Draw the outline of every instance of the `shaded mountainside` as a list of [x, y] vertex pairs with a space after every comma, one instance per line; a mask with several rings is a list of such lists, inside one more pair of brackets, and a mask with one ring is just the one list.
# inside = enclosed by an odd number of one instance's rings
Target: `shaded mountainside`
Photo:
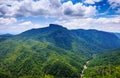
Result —
[[120, 40], [120, 33], [115, 33], [115, 34]]
[[0, 35], [0, 42], [4, 41], [10, 38], [11, 37], [13, 37], [13, 35], [9, 34], [2, 34], [4, 35]]
[[98, 45], [101, 49], [102, 47], [102, 51], [104, 49], [107, 49], [115, 47], [115, 48], [118, 47], [119, 49], [120, 44], [120, 40], [117, 36], [112, 33], [105, 32], [101, 31], [93, 30], [84, 30], [80, 29], [82, 30], [73, 30], [74, 34], [75, 33], [81, 38], [85, 40], [86, 40], [87, 43], [90, 43], [94, 48], [96, 46], [98, 49]]
[[82, 78], [120, 78], [120, 49], [117, 49], [115, 50], [104, 52], [101, 54], [95, 55], [91, 61], [90, 61], [87, 69], [84, 74], [84, 77]]
[[86, 61], [91, 58], [93, 54], [96, 54], [106, 50], [111, 50], [120, 47], [120, 41], [118, 37], [114, 34], [111, 33], [94, 30], [69, 30], [59, 25], [54, 24], [50, 24], [50, 26], [45, 28], [33, 29], [26, 31], [18, 35], [5, 39], [4, 40], [0, 42], [0, 76], [6, 78], [10, 78], [8, 77], [15, 78], [29, 78], [37, 78], [42, 77], [40, 78], [48, 77], [52, 78], [53, 77], [72, 77], [79, 78], [80, 76], [80, 72], [81, 72]]
[[84, 50], [87, 49], [90, 51], [88, 52], [98, 52], [98, 51], [100, 52], [104, 50], [110, 49], [111, 47], [111, 49], [118, 48], [120, 47], [120, 40], [115, 34], [101, 31], [93, 30], [81, 30], [83, 29], [77, 30], [69, 30], [59, 25], [54, 24], [50, 24], [50, 26], [45, 28], [35, 29], [29, 30], [17, 36], [18, 38], [25, 39], [25, 40], [29, 38], [40, 41], [45, 42], [49, 42], [55, 44], [55, 46], [68, 50], [70, 50], [74, 49], [74, 46], [76, 46], [80, 48], [81, 46], [81, 49], [84, 48]]

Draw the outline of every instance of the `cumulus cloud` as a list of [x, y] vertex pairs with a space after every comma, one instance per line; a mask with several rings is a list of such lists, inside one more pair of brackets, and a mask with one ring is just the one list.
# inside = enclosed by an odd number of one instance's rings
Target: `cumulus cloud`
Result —
[[120, 8], [120, 0], [108, 0], [109, 3], [113, 9], [118, 8]]
[[78, 3], [74, 4], [70, 1], [67, 2], [62, 4], [64, 5], [61, 7], [63, 7], [63, 11], [64, 15], [66, 15], [72, 17], [87, 17], [94, 16], [97, 12], [96, 7], [94, 6], [86, 6], [82, 4], [84, 3]]
[[108, 1], [111, 6], [110, 8], [114, 10], [116, 10], [114, 11], [118, 14], [120, 14], [120, 0], [108, 0]]
[[73, 4], [72, 1], [69, 1], [62, 4], [61, 1], [62, 0], [40, 0], [36, 1], [30, 0], [12, 0], [1, 4], [0, 7], [0, 16], [3, 17], [1, 16], [6, 17], [11, 17], [15, 16], [13, 17], [29, 16], [42, 16], [51, 17], [49, 16], [53, 17], [57, 17], [61, 16], [64, 17], [65, 15], [70, 16], [81, 16], [79, 17], [89, 16], [86, 14], [93, 15], [94, 15], [96, 11], [96, 7], [90, 6], [86, 6], [82, 4], [84, 3], [79, 3]]
[[[0, 13], [2, 13], [1, 16], [7, 16], [5, 17], [16, 16], [14, 17], [21, 16], [32, 16], [45, 15], [47, 16], [50, 15], [54, 14], [52, 15], [59, 13], [59, 8], [61, 5], [60, 0], [40, 0], [36, 1], [30, 0], [10, 0], [12, 1], [7, 1], [2, 3], [0, 6]], [[9, 5], [11, 6], [8, 6]]]
[[102, 0], [84, 0], [84, 3], [91, 4], [95, 4], [95, 2], [100, 2]]
[[120, 9], [118, 9], [116, 13], [120, 14]]
[[[117, 32], [120, 31], [120, 17], [118, 16], [109, 18], [101, 17], [96, 18], [92, 18], [94, 15], [95, 17], [98, 12], [96, 6], [97, 5], [91, 5], [87, 6], [84, 4], [94, 4], [97, 2], [103, 1], [101, 0], [84, 0], [84, 2], [78, 2], [74, 4], [73, 3], [71, 0], [66, 1], [62, 3], [60, 2], [64, 0], [61, 0], [24, 0], [0, 0], [0, 33], [6, 33], [4, 32], [11, 33], [19, 33], [32, 28], [37, 28], [47, 26], [49, 25], [46, 25], [52, 22], [49, 22], [43, 24], [45, 25], [41, 24], [43, 25], [33, 23], [33, 21], [28, 20], [28, 21], [23, 18], [30, 17], [40, 17], [42, 16], [44, 18], [48, 17], [57, 19], [58, 20], [52, 23], [55, 23], [60, 24], [69, 28], [70, 29], [76, 29], [80, 28], [87, 29], [95, 29], [109, 31]], [[117, 7], [116, 13], [120, 13], [120, 8], [118, 8], [120, 5], [120, 0], [108, 0], [109, 4], [111, 5], [112, 9], [115, 9]], [[25, 20], [22, 21], [18, 19], [16, 19], [20, 17], [21, 17]]]
[[62, 7], [63, 9], [63, 13], [68, 16], [80, 16], [80, 17], [84, 16], [84, 13], [85, 9], [83, 9], [82, 4], [83, 3], [78, 3], [74, 5], [73, 4], [71, 1], [67, 1], [69, 2], [64, 3]]
[[9, 25], [14, 23], [18, 21], [17, 20], [16, 18], [5, 18], [1, 17], [0, 20], [0, 25]]
[[70, 29], [95, 29], [104, 31], [113, 32], [119, 32], [120, 30], [120, 16], [112, 18], [103, 18], [105, 17], [97, 18], [88, 18], [84, 19], [86, 18], [80, 19], [73, 19], [60, 21], [56, 21], [55, 23], [60, 24]]

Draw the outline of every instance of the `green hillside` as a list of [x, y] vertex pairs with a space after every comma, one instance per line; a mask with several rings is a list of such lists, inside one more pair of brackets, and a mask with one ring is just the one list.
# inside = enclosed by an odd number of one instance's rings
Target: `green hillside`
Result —
[[120, 49], [117, 49], [115, 50], [104, 52], [101, 54], [95, 55], [91, 61], [89, 62], [88, 67], [84, 74], [85, 74], [83, 78], [120, 78]]
[[86, 62], [88, 60], [92, 58], [92, 55], [97, 54], [98, 54], [104, 51], [109, 50], [115, 49], [120, 47], [120, 41], [118, 37], [112, 33], [105, 32], [94, 30], [69, 30], [59, 25], [54, 24], [50, 24], [50, 26], [45, 28], [33, 29], [26, 31], [18, 35], [17, 35], [3, 39], [5, 37], [1, 37], [2, 40], [0, 42], [0, 77], [3, 78], [55, 78], [80, 78], [80, 73], [82, 72], [83, 66]]
[[48, 74], [53, 75], [57, 77], [79, 77], [79, 74], [82, 68], [82, 66], [84, 62], [87, 58], [86, 56], [86, 58], [76, 54], [70, 51], [65, 50], [58, 47], [53, 46], [55, 45], [50, 45], [50, 43], [44, 43], [37, 41], [32, 40], [28, 40], [24, 42], [25, 41], [15, 41], [14, 39], [14, 42], [10, 40], [8, 40], [0, 44], [0, 59], [1, 67], [0, 65], [1, 71], [1, 73], [5, 73], [5, 77], [7, 72], [8, 73], [13, 77], [26, 76], [39, 76], [50, 75]]

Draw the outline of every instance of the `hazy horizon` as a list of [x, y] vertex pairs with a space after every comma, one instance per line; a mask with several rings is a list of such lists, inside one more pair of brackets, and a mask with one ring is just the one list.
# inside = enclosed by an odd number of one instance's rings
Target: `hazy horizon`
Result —
[[[46, 28], [49, 27], [50, 23], [48, 26], [37, 28], [33, 28], [23, 31], [19, 33], [0, 33], [0, 35], [7, 35], [5, 34], [12, 35], [16, 35], [20, 34], [29, 30], [36, 29]], [[84, 29], [80, 28], [76, 29], [78, 28], [74, 29], [71, 29], [67, 28], [69, 30], [87, 30], [85, 31], [89, 30], [93, 30], [105, 32], [114, 33], [118, 33], [119, 35], [120, 32], [113, 32], [101, 30], [95, 29], [90, 28], [92, 29]], [[67, 27], [65, 27], [61, 25], [59, 26], [61, 26], [65, 28]], [[59, 25], [58, 23], [57, 25]]]

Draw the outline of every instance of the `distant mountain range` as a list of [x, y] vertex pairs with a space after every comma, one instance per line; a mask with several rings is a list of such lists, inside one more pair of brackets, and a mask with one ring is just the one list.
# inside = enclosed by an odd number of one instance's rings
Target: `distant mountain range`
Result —
[[68, 30], [68, 29], [56, 24], [50, 24], [49, 27], [44, 28], [34, 29], [29, 30], [17, 35], [7, 37], [7, 39], [5, 35], [4, 36], [0, 36], [0, 77], [7, 78], [44, 78], [51, 77], [49, 78], [60, 77], [64, 77], [79, 78], [80, 76], [80, 74], [83, 68], [83, 66], [87, 60], [91, 59], [94, 54], [98, 54], [111, 50], [115, 49], [120, 48], [120, 39], [116, 34], [112, 33], [94, 30], [85, 30], [81, 29], [75, 30]]
[[13, 36], [12, 34], [4, 34], [0, 35], [0, 42], [1, 42], [8, 39], [9, 38]]

